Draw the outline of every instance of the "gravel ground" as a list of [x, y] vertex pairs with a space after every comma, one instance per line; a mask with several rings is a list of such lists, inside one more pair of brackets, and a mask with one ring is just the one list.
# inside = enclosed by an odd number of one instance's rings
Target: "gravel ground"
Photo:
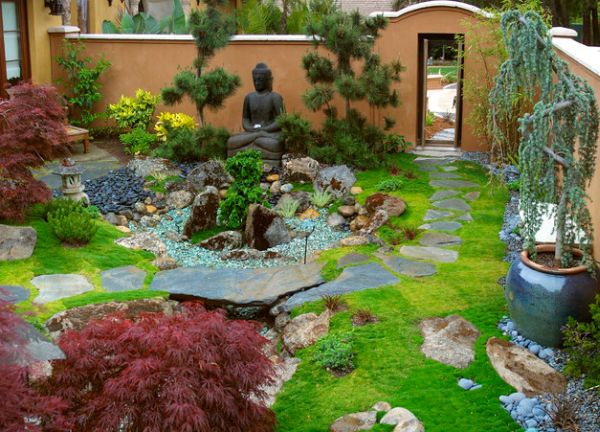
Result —
[[98, 178], [84, 181], [85, 191], [89, 196], [91, 204], [97, 206], [102, 213], [117, 212], [128, 209], [131, 210], [136, 202], [143, 201], [148, 197], [154, 197], [153, 192], [144, 190], [144, 179], [138, 176], [131, 170], [127, 168], [121, 168], [110, 172], [106, 175]]

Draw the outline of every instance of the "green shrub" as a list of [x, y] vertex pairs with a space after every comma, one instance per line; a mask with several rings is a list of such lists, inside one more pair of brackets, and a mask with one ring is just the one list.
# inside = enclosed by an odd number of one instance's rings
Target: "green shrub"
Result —
[[277, 118], [277, 122], [282, 131], [282, 139], [284, 140], [286, 148], [289, 153], [294, 153], [307, 154], [309, 148], [314, 141], [315, 135], [311, 127], [310, 122], [302, 118], [297, 114], [291, 114], [283, 113]]
[[195, 161], [212, 158], [224, 159], [226, 156], [226, 144], [230, 134], [225, 129], [208, 126], [199, 129], [179, 128], [171, 128], [167, 125], [167, 141], [161, 143], [154, 153], [157, 156], [182, 162], [186, 162]]
[[385, 147], [395, 152], [405, 152], [409, 146], [409, 142], [405, 140], [404, 136], [393, 133], [391, 133], [386, 136], [385, 141], [386, 139]]
[[425, 123], [427, 128], [433, 125], [435, 119], [435, 115], [430, 111], [428, 110], [426, 114]]
[[300, 204], [300, 201], [295, 199], [286, 199], [279, 207], [277, 210], [277, 213], [284, 218], [290, 218], [294, 217], [298, 208]]
[[160, 99], [159, 95], [153, 95], [149, 92], [142, 89], [138, 89], [134, 97], [121, 96], [120, 100], [115, 104], [110, 104], [107, 111], [110, 117], [116, 121], [119, 127], [129, 130], [137, 128], [147, 129], [155, 110], [157, 104]]
[[148, 132], [145, 129], [137, 127], [130, 132], [120, 135], [120, 141], [124, 144], [125, 148], [124, 149], [126, 153], [133, 155], [139, 155], [137, 154], [145, 155], [149, 154], [151, 145], [155, 143], [157, 139], [156, 135]]
[[319, 340], [316, 345], [316, 350], [314, 355], [314, 359], [320, 366], [332, 371], [343, 372], [350, 372], [354, 367], [353, 361], [354, 357], [353, 339], [351, 334], [341, 335], [331, 334]]
[[[600, 295], [598, 295], [595, 303], [590, 306], [592, 317], [592, 321], [588, 323], [578, 322], [571, 318], [564, 330], [564, 346], [568, 356], [568, 361], [565, 368], [565, 372], [569, 375], [577, 377], [585, 374], [585, 384], [590, 387], [600, 385]], [[600, 393], [600, 386], [597, 391]]]
[[47, 219], [53, 233], [64, 243], [76, 246], [83, 245], [89, 243], [96, 233], [98, 229], [92, 213], [84, 209], [83, 205], [66, 198], [53, 200], [50, 206], [47, 215]]
[[266, 204], [262, 196], [263, 193], [260, 187], [260, 181], [262, 173], [262, 160], [260, 152], [253, 150], [246, 150], [238, 153], [226, 161], [226, 169], [235, 180], [232, 185], [228, 190], [225, 198], [220, 205], [219, 222], [231, 229], [236, 229], [244, 224], [247, 216], [249, 204], [255, 203]]
[[380, 191], [392, 192], [401, 189], [403, 186], [403, 182], [400, 178], [396, 177], [392, 177], [387, 179], [383, 180], [376, 185], [376, 189]]

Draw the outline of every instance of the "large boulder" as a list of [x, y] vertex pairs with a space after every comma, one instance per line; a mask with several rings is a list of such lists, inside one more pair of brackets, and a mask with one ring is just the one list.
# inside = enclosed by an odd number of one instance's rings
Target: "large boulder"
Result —
[[457, 368], [465, 368], [475, 359], [474, 344], [481, 333], [470, 322], [459, 316], [452, 315], [445, 318], [432, 318], [426, 319], [421, 322], [420, 327], [424, 340], [421, 350], [426, 357], [431, 358], [447, 365], [453, 366]]
[[177, 190], [172, 192], [167, 195], [166, 203], [168, 207], [173, 208], [180, 209], [184, 208], [188, 206], [193, 202], [194, 198], [194, 194], [187, 190]]
[[412, 412], [404, 408], [397, 407], [388, 411], [379, 422], [382, 424], [391, 425], [395, 426], [394, 431], [397, 432], [424, 432], [424, 428], [422, 424]]
[[406, 202], [400, 198], [382, 193], [376, 193], [366, 198], [365, 207], [370, 214], [374, 214], [379, 210], [385, 210], [390, 217], [399, 216], [405, 212], [406, 208]]
[[135, 156], [135, 158], [128, 163], [127, 168], [133, 170], [137, 176], [144, 178], [148, 176], [155, 176], [156, 174], [163, 175], [179, 175], [181, 172], [170, 160], [162, 158], [158, 158], [146, 156]]
[[245, 238], [249, 247], [259, 250], [264, 250], [280, 244], [287, 243], [291, 240], [284, 221], [276, 212], [261, 205], [257, 204], [251, 204], [249, 208], [245, 229]]
[[528, 350], [524, 348], [505, 340], [497, 338], [490, 338], [487, 343], [486, 350], [488, 356], [493, 366], [502, 379], [522, 393], [529, 397], [536, 395], [549, 393], [552, 394], [562, 394], [566, 388], [566, 378]]
[[297, 158], [288, 160], [283, 163], [283, 178], [290, 182], [312, 182], [317, 176], [319, 169], [319, 162], [309, 157], [304, 157], [302, 158]]
[[282, 342], [286, 349], [293, 355], [298, 350], [309, 346], [313, 344], [319, 339], [328, 334], [331, 315], [330, 310], [325, 310], [320, 316], [313, 313], [308, 313], [297, 316], [286, 325], [283, 332]]
[[241, 247], [243, 243], [243, 239], [241, 233], [237, 231], [224, 231], [201, 242], [198, 244], [203, 248], [215, 251], [221, 251], [225, 249], [237, 249]]
[[204, 191], [197, 195], [193, 202], [190, 215], [184, 227], [183, 234], [190, 238], [195, 233], [199, 231], [215, 227], [217, 223], [217, 216], [220, 200], [219, 192], [214, 186], [207, 186]]
[[368, 411], [364, 412], [361, 412], [349, 414], [339, 418], [331, 425], [329, 431], [332, 432], [354, 432], [371, 430], [377, 421], [377, 413], [374, 411]]
[[301, 213], [307, 210], [311, 206], [310, 199], [310, 193], [303, 191], [294, 191], [292, 192], [286, 193], [281, 196], [277, 204], [274, 208], [276, 211], [280, 209], [284, 206], [286, 201], [293, 200], [298, 201], [299, 205], [296, 213]]
[[231, 183], [233, 179], [227, 172], [222, 162], [215, 160], [210, 160], [203, 163], [191, 171], [187, 176], [187, 181], [194, 186], [197, 191], [201, 192], [208, 186], [212, 186], [219, 189], [223, 186]]
[[3, 225], [0, 224], [0, 261], [6, 261], [30, 258], [37, 242], [37, 232], [31, 227], [22, 227]]
[[352, 171], [345, 165], [339, 165], [326, 168], [320, 170], [313, 183], [314, 188], [319, 191], [325, 190], [337, 198], [347, 195], [356, 181], [356, 178]]

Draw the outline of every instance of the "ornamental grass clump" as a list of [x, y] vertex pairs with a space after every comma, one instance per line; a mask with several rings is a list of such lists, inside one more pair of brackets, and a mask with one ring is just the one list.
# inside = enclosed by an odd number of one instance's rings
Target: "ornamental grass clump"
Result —
[[310, 198], [310, 203], [319, 208], [324, 208], [333, 200], [333, 196], [325, 190], [319, 191], [318, 190], [311, 193]]
[[295, 199], [288, 199], [283, 201], [283, 202], [276, 211], [282, 217], [288, 219], [294, 217], [300, 205], [300, 201]]
[[514, 109], [514, 100], [523, 94], [536, 101], [532, 114], [526, 114], [519, 119], [521, 138], [519, 149], [519, 167], [521, 175], [521, 196], [520, 207], [524, 214], [524, 245], [535, 260], [535, 237], [542, 223], [547, 203], [551, 203], [550, 212], [555, 219], [554, 228], [556, 239], [554, 266], [566, 268], [577, 264], [574, 252], [576, 243], [583, 254], [580, 262], [592, 270], [593, 262], [592, 256], [593, 230], [591, 218], [587, 205], [586, 188], [594, 175], [599, 122], [598, 111], [593, 90], [587, 82], [570, 72], [567, 65], [554, 51], [547, 27], [539, 15], [533, 12], [522, 14], [517, 11], [508, 11], [502, 17], [501, 24], [509, 57], [502, 65], [490, 97], [493, 130], [499, 140], [506, 139], [496, 120], [505, 116]]

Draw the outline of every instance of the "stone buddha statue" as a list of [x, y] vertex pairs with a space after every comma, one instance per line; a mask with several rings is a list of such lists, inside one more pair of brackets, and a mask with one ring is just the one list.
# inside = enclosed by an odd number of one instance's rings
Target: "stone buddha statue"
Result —
[[284, 152], [284, 147], [281, 137], [280, 129], [276, 122], [276, 117], [284, 111], [283, 98], [277, 93], [272, 91], [272, 73], [265, 63], [258, 63], [252, 72], [253, 82], [256, 91], [245, 96], [243, 107], [242, 125], [245, 132], [233, 135], [229, 139], [227, 143], [228, 158], [240, 151], [252, 149], [262, 152], [263, 161], [273, 166], [279, 166]]

